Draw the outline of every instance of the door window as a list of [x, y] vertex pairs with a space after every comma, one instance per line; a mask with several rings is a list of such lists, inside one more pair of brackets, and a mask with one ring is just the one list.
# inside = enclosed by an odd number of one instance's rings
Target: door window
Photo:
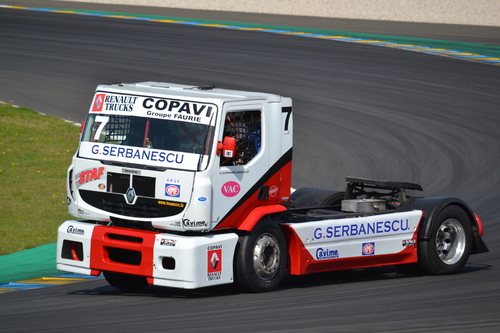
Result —
[[223, 138], [224, 137], [228, 136], [236, 138], [236, 153], [234, 158], [221, 158], [221, 166], [230, 166], [245, 165], [253, 159], [259, 152], [261, 148], [261, 111], [239, 111], [237, 112], [228, 112], [226, 115]]

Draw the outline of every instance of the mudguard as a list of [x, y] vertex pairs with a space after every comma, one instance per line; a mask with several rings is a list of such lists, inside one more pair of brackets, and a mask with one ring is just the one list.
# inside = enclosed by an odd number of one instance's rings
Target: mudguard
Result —
[[422, 219], [419, 230], [419, 239], [428, 239], [432, 237], [431, 232], [433, 224], [436, 223], [436, 217], [442, 209], [450, 205], [454, 205], [458, 206], [464, 210], [468, 216], [472, 224], [473, 235], [474, 243], [472, 249], [472, 254], [487, 252], [490, 252], [479, 234], [478, 230], [482, 230], [482, 225], [478, 225], [481, 223], [476, 217], [472, 210], [463, 200], [453, 197], [432, 197], [430, 198], [417, 198], [410, 200], [405, 204], [405, 208], [421, 210], [423, 211]]

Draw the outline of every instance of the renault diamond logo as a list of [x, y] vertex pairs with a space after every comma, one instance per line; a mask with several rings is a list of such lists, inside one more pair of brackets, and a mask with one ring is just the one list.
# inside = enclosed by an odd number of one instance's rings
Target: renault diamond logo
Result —
[[102, 95], [98, 95], [97, 99], [96, 97], [95, 107], [96, 109], [100, 109], [102, 105], [103, 101], [103, 99]]
[[219, 260], [220, 261], [218, 256], [216, 252], [215, 251], [212, 255], [211, 260], [210, 258], [210, 263], [213, 269], [216, 269], [218, 264], [219, 264]]
[[126, 193], [126, 200], [128, 204], [134, 204], [135, 198], [136, 200], [136, 196], [135, 189], [133, 188], [129, 188]]

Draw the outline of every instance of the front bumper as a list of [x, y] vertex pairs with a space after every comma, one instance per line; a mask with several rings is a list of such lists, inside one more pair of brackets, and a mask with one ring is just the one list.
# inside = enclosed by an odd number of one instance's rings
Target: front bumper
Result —
[[150, 284], [178, 288], [191, 289], [229, 283], [233, 283], [233, 258], [238, 238], [235, 233], [219, 234], [206, 234], [198, 236], [186, 236], [117, 227], [99, 225], [92, 221], [82, 221], [70, 220], [63, 223], [58, 229], [57, 252], [57, 269], [64, 271], [96, 276], [105, 271], [115, 272], [146, 277]]

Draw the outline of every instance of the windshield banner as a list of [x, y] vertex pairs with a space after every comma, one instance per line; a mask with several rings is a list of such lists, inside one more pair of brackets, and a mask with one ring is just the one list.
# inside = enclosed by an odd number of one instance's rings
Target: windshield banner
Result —
[[217, 111], [217, 106], [213, 104], [202, 103], [190, 101], [174, 100], [161, 98], [105, 93], [96, 93], [90, 111], [92, 113], [102, 112], [102, 113], [122, 115], [132, 115], [155, 118], [197, 123], [209, 125], [213, 113]]
[[199, 154], [160, 150], [149, 148], [144, 148], [128, 146], [120, 146], [112, 144], [107, 144], [92, 142], [81, 142], [79, 153], [80, 157], [101, 160], [113, 161], [162, 167], [196, 171], [200, 156]]

